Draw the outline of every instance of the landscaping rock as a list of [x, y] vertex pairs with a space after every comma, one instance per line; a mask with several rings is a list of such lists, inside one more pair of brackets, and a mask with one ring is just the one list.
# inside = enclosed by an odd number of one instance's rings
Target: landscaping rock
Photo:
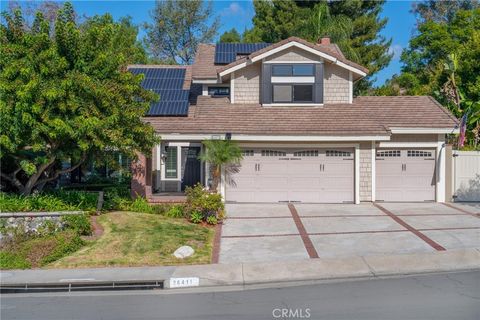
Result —
[[173, 253], [176, 258], [183, 259], [190, 256], [194, 254], [194, 250], [192, 247], [188, 246], [183, 246], [179, 248]]

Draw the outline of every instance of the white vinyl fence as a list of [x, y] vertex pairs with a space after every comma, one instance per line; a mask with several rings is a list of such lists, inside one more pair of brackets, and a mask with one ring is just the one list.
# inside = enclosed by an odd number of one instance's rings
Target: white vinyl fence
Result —
[[480, 202], [480, 151], [453, 151], [453, 193], [455, 201], [471, 201]]

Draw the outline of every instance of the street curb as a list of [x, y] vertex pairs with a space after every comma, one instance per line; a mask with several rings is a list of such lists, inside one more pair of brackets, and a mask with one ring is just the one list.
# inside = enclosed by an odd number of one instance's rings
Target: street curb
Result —
[[2, 270], [0, 277], [1, 285], [50, 284], [86, 282], [125, 281], [164, 281], [164, 289], [170, 289], [170, 278], [199, 278], [198, 287], [237, 286], [276, 283], [345, 279], [362, 279], [401, 275], [476, 270], [480, 270], [480, 251], [476, 249], [452, 250], [420, 254], [382, 255], [333, 259], [313, 259], [282, 262], [194, 265], [158, 267], [112, 268], [80, 269], [15, 270]]

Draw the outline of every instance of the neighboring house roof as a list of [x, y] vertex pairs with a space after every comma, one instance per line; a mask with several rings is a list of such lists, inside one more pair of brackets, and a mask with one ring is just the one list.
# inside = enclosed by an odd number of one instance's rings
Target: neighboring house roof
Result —
[[364, 74], [363, 75], [367, 74], [369, 71], [368, 69], [360, 65], [345, 58], [343, 54], [340, 50], [336, 45], [320, 45], [311, 43], [303, 39], [296, 37], [290, 37], [286, 39], [273, 44], [255, 52], [241, 59], [239, 59], [229, 64], [224, 66], [217, 71], [221, 74], [234, 69], [234, 67], [241, 65], [249, 61], [255, 60], [255, 58], [265, 54], [290, 43], [297, 43], [307, 47], [325, 55], [331, 62], [336, 63], [340, 62], [357, 70]]
[[457, 123], [456, 119], [429, 97], [422, 96], [416, 97], [361, 97], [354, 99], [353, 104], [327, 104], [322, 107], [263, 107], [259, 104], [231, 104], [228, 98], [215, 98], [207, 96], [199, 96], [196, 107], [191, 107], [188, 117], [154, 118], [149, 116], [143, 119], [148, 122], [160, 133], [207, 134], [216, 134], [230, 132], [234, 134], [283, 135], [320, 135], [324, 136], [379, 135], [389, 135], [389, 126], [402, 127], [454, 128]]

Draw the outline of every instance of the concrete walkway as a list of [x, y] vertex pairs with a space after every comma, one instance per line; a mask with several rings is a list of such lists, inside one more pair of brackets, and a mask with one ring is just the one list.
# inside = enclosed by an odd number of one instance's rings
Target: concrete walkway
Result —
[[409, 203], [351, 204], [302, 204], [226, 204], [227, 219], [223, 225], [219, 248], [219, 263], [235, 263], [277, 261], [289, 261], [301, 259], [364, 257], [372, 255], [390, 255], [416, 253], [430, 253], [455, 249], [480, 248], [480, 208], [471, 204]]
[[171, 277], [199, 277], [199, 286], [204, 287], [234, 285], [245, 285], [335, 279], [360, 278], [413, 274], [432, 272], [443, 272], [473, 270], [480, 269], [480, 250], [453, 250], [420, 254], [384, 255], [335, 259], [316, 259], [300, 260], [278, 263], [245, 263], [158, 267], [124, 268], [70, 269], [24, 270], [2, 271], [0, 275], [1, 285], [18, 284], [51, 284], [83, 282], [125, 281], [153, 280], [164, 281], [167, 288]]

